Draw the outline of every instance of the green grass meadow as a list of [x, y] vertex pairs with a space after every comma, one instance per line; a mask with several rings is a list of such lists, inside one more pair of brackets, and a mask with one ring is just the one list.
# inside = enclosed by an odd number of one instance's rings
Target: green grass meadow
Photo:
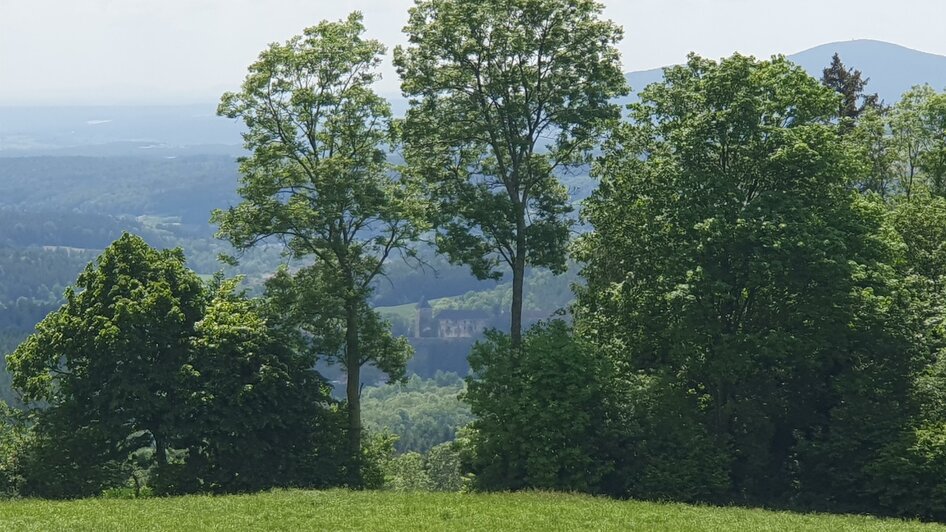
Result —
[[459, 494], [331, 491], [278, 491], [242, 496], [195, 496], [130, 500], [98, 499], [59, 502], [34, 500], [0, 502], [0, 531], [166, 531], [253, 530], [317, 531], [354, 530], [365, 531], [420, 530], [445, 531], [455, 530], [576, 531], [611, 530], [680, 531], [750, 530], [755, 531], [946, 531], [946, 526], [871, 517], [789, 513], [737, 508], [724, 508], [609, 500], [585, 496], [543, 493], [492, 494]]

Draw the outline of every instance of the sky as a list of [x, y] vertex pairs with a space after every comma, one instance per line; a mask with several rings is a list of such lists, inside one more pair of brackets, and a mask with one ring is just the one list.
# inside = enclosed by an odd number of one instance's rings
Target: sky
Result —
[[[413, 0], [0, 0], [0, 106], [35, 105], [173, 104], [214, 102], [223, 91], [237, 89], [249, 64], [268, 43], [285, 40], [323, 19], [341, 19], [353, 10], [363, 11], [368, 35], [392, 47], [405, 41], [401, 33]], [[790, 54], [829, 42], [868, 38], [887, 41], [927, 52], [946, 55], [946, 45], [942, 25], [946, 17], [946, 0], [604, 0], [606, 16], [624, 27], [625, 38], [620, 47], [626, 71], [650, 69], [682, 62], [690, 51], [716, 59], [737, 51], [762, 57], [778, 53]], [[392, 96], [399, 92], [395, 71], [387, 60], [378, 91]]]

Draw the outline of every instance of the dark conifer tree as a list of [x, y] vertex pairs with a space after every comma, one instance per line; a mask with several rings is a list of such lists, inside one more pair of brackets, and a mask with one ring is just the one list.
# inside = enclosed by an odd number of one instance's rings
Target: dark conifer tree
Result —
[[842, 125], [842, 132], [848, 132], [866, 109], [880, 107], [882, 103], [877, 94], [865, 94], [864, 90], [869, 82], [869, 78], [863, 78], [860, 70], [848, 69], [842, 62], [839, 54], [835, 53], [830, 66], [824, 69], [821, 81], [823, 85], [841, 94], [842, 98], [840, 102], [838, 115], [840, 119], [846, 123]]

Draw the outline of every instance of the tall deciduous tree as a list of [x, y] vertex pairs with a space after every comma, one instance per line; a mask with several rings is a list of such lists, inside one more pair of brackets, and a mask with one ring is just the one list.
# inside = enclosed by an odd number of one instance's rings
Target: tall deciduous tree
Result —
[[[246, 125], [245, 146], [251, 153], [240, 161], [242, 203], [228, 210], [215, 212], [212, 220], [220, 225], [219, 235], [243, 250], [271, 237], [281, 240], [293, 256], [314, 258], [316, 275], [324, 296], [342, 306], [321, 317], [311, 317], [310, 322], [339, 318], [342, 338], [328, 355], [341, 359], [347, 372], [348, 441], [353, 462], [357, 462], [361, 445], [360, 397], [360, 367], [367, 361], [392, 360], [385, 348], [404, 349], [404, 344], [365, 345], [362, 330], [377, 319], [364, 303], [374, 280], [383, 273], [386, 260], [409, 247], [421, 230], [422, 204], [405, 181], [392, 174], [384, 151], [394, 143], [390, 105], [371, 90], [384, 49], [378, 41], [364, 39], [361, 13], [353, 13], [344, 21], [319, 23], [283, 44], [271, 44], [250, 67], [240, 92], [224, 94], [218, 112], [228, 117], [242, 119]], [[352, 483], [358, 484], [357, 467], [353, 467]]]
[[395, 49], [395, 63], [402, 78], [402, 90], [412, 101], [404, 125], [406, 159], [412, 169], [426, 178], [430, 196], [437, 205], [438, 247], [456, 263], [467, 263], [478, 278], [500, 278], [505, 267], [512, 273], [511, 335], [514, 346], [520, 344], [525, 266], [529, 265], [563, 271], [570, 224], [568, 194], [555, 174], [586, 162], [591, 149], [620, 117], [620, 109], [611, 99], [627, 92], [615, 44], [623, 37], [619, 27], [600, 18], [603, 6], [592, 0], [417, 0], [405, 29], [411, 44]]
[[[628, 374], [657, 380], [666, 395], [690, 405], [686, 410], [726, 455], [730, 498], [789, 500], [799, 484], [814, 501], [829, 491], [843, 503], [869, 505], [864, 470], [917, 410], [909, 388], [930, 353], [919, 341], [923, 324], [909, 306], [909, 291], [901, 291], [892, 268], [899, 246], [883, 228], [885, 207], [854, 195], [849, 188], [858, 166], [836, 129], [836, 96], [782, 57], [767, 62], [736, 55], [718, 63], [693, 56], [686, 65], [666, 70], [665, 81], [646, 89], [629, 125], [617, 135], [597, 170], [603, 181], [584, 211], [596, 230], [579, 245], [589, 285], [580, 295], [576, 318], [579, 330], [625, 367]], [[677, 459], [668, 447], [647, 451], [660, 468]], [[630, 442], [631, 455], [645, 444]], [[645, 391], [629, 388], [631, 398]]]

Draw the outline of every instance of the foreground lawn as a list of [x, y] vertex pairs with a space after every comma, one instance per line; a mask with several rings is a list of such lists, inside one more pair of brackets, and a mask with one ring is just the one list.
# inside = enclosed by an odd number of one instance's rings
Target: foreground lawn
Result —
[[198, 496], [128, 500], [93, 499], [65, 502], [31, 500], [0, 502], [0, 531], [41, 530], [135, 531], [148, 530], [285, 530], [289, 531], [322, 530], [537, 530], [545, 532], [564, 530], [642, 530], [647, 531], [768, 530], [781, 532], [799, 530], [836, 531], [895, 530], [946, 531], [946, 526], [856, 516], [810, 515], [730, 508], [697, 507], [684, 505], [615, 501], [591, 497], [541, 493], [499, 494], [410, 494], [386, 492], [333, 491], [278, 491], [254, 495], [218, 497]]

